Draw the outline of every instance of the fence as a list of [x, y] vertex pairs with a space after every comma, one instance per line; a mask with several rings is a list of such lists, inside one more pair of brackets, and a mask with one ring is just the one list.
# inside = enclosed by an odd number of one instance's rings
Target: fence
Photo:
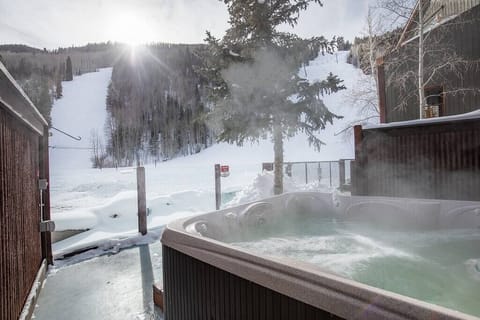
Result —
[[[18, 319], [40, 268], [43, 260], [51, 258], [51, 247], [49, 243], [49, 233], [40, 234], [41, 212], [39, 205], [40, 201], [39, 178], [48, 178], [48, 147], [46, 131], [46, 123], [0, 63], [0, 320]], [[43, 191], [46, 205], [43, 210], [44, 218], [49, 219], [48, 191]]]
[[447, 120], [439, 122], [424, 122], [407, 126], [392, 126], [363, 130], [359, 125], [355, 129], [356, 156], [354, 180], [352, 193], [359, 195], [404, 197], [480, 201], [480, 118], [475, 119]]
[[[292, 178], [295, 182], [308, 184], [310, 183], [317, 182], [321, 185], [343, 189], [348, 189], [351, 181], [351, 165], [352, 159], [343, 159], [336, 161], [318, 161], [296, 162], [283, 162], [283, 169], [284, 175]], [[262, 170], [270, 171], [274, 171], [274, 163], [268, 163], [262, 163]]]

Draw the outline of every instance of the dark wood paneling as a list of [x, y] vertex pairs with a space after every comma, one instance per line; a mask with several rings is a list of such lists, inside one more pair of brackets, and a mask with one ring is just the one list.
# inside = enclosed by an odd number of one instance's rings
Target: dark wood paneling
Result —
[[[462, 61], [456, 63], [454, 68], [446, 67], [437, 70], [432, 80], [426, 86], [443, 86], [445, 92], [444, 97], [445, 103], [444, 116], [454, 115], [477, 110], [480, 106], [480, 76], [480, 15], [480, 4], [455, 18], [434, 29], [429, 33], [428, 42], [436, 45], [427, 45], [425, 60], [426, 69], [432, 70], [431, 66], [445, 65], [445, 61]], [[411, 120], [419, 118], [417, 73], [418, 75], [418, 41], [412, 40], [388, 55], [384, 57], [385, 75], [385, 92], [386, 122], [393, 122]], [[432, 74], [425, 74], [426, 79]]]
[[39, 136], [29, 129], [21, 122], [5, 111], [0, 104], [0, 258], [0, 319], [4, 320], [17, 319], [20, 314], [33, 283], [42, 260], [41, 242], [39, 230], [40, 217], [39, 206], [39, 193], [37, 184], [39, 163]]
[[384, 196], [460, 200], [480, 201], [480, 120], [474, 119], [460, 121], [405, 127], [397, 127], [361, 130], [362, 140], [357, 142], [356, 175], [354, 193], [358, 195]]
[[377, 74], [378, 80], [377, 78], [378, 88], [379, 109], [380, 115], [380, 123], [385, 123], [386, 121], [386, 98], [385, 77], [385, 69], [384, 65], [383, 58], [379, 58], [376, 62], [377, 68]]
[[165, 315], [165, 320], [237, 320], [270, 320], [294, 319], [299, 320], [322, 319], [341, 319], [325, 311], [320, 310], [309, 305], [236, 276], [186, 255], [166, 246], [163, 246], [163, 264]]

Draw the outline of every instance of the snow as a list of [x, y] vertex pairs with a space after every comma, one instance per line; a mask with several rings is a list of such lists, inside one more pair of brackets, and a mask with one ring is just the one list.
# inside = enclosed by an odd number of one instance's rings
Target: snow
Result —
[[[273, 161], [273, 144], [268, 138], [253, 144], [246, 144], [241, 147], [224, 143], [217, 144], [197, 154], [145, 166], [149, 235], [142, 237], [137, 232], [136, 168], [108, 169], [90, 169], [89, 150], [51, 149], [51, 193], [52, 217], [56, 224], [56, 230], [89, 230], [53, 244], [54, 255], [60, 257], [70, 252], [86, 248], [99, 247], [100, 251], [127, 246], [144, 241], [149, 242], [158, 240], [163, 226], [173, 220], [215, 210], [214, 187], [214, 163], [230, 164], [230, 176], [222, 179], [222, 192], [235, 194], [228, 206], [255, 200], [272, 195], [273, 178], [271, 174], [261, 174], [261, 163]], [[332, 55], [320, 56], [305, 69], [309, 80], [324, 80], [330, 71], [338, 75], [349, 89], [324, 98], [325, 104], [335, 113], [346, 118], [337, 121], [320, 133], [320, 138], [327, 144], [318, 152], [310, 147], [304, 134], [299, 134], [285, 142], [285, 161], [312, 161], [333, 160], [353, 158], [354, 148], [352, 140], [335, 134], [357, 118], [356, 113], [345, 101], [350, 91], [364, 76], [361, 71], [346, 63], [348, 52], [339, 52]], [[53, 125], [74, 135], [82, 135], [82, 140], [77, 142], [54, 132], [50, 144], [71, 147], [88, 147], [88, 138], [92, 129], [97, 129], [101, 134], [106, 115], [105, 106], [107, 88], [111, 77], [111, 69], [103, 69], [98, 72], [77, 77], [71, 82], [64, 82], [64, 97], [55, 103], [52, 114]], [[285, 191], [304, 190], [330, 190], [326, 187], [315, 183], [307, 185], [300, 181], [285, 177]]]
[[[112, 68], [106, 68], [94, 73], [89, 73], [76, 78], [72, 81], [62, 83], [64, 98], [57, 100], [54, 105], [51, 116], [53, 126], [76, 137], [81, 137], [81, 141], [76, 141], [55, 130], [51, 130], [50, 145], [52, 148], [50, 154], [51, 167], [54, 171], [61, 168], [76, 169], [83, 169], [90, 168], [90, 150], [84, 149], [90, 147], [90, 139], [92, 130], [96, 130], [101, 137], [103, 137], [106, 115], [106, 97], [108, 85], [111, 77]], [[65, 147], [72, 148], [79, 148], [77, 149], [61, 149]]]
[[363, 129], [371, 129], [392, 128], [410, 126], [430, 124], [439, 123], [443, 123], [461, 120], [478, 119], [480, 118], [480, 108], [476, 110], [468, 113], [456, 115], [421, 119], [406, 121], [402, 121], [382, 124], [365, 126]]

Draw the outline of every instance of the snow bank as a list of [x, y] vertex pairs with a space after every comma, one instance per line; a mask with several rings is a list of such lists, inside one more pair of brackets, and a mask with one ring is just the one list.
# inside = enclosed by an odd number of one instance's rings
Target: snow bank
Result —
[[[57, 231], [90, 229], [90, 230], [56, 243], [52, 246], [57, 256], [66, 254], [70, 252], [84, 248], [102, 247], [105, 242], [108, 248], [112, 242], [119, 242], [123, 245], [131, 245], [131, 239], [142, 240], [138, 237], [137, 197], [133, 190], [120, 193], [109, 200], [106, 204], [96, 207], [55, 214], [53, 216]], [[214, 204], [210, 199], [214, 196], [201, 191], [187, 191], [174, 194], [150, 198], [147, 202], [147, 222], [149, 229], [153, 230], [163, 226], [169, 222], [180, 218], [214, 210]]]

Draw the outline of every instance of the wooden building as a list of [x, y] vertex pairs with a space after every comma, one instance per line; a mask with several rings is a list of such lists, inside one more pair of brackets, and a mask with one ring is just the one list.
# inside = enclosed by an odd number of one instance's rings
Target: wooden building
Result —
[[49, 205], [49, 192], [47, 183], [49, 175], [48, 164], [48, 124], [9, 73], [0, 62], [0, 319], [7, 320], [29, 318], [35, 305], [33, 301], [40, 287], [39, 283], [45, 274], [47, 263], [52, 262], [50, 232], [40, 232], [51, 228]]
[[418, 4], [406, 26], [395, 49], [377, 61], [378, 70], [379, 98], [381, 125], [368, 128], [355, 127], [355, 161], [352, 172], [352, 194], [361, 195], [480, 201], [480, 11], [480, 0], [422, 0], [426, 20], [424, 34], [426, 41], [424, 48], [425, 101], [420, 112], [418, 83], [419, 55], [419, 36], [417, 20], [418, 14]]
[[[480, 107], [480, 0], [422, 0], [425, 20], [424, 69], [425, 86], [424, 87], [425, 99], [423, 111], [423, 118], [461, 114], [476, 110]], [[379, 84], [379, 96], [381, 115], [381, 122], [391, 122], [411, 120], [420, 118], [418, 91], [419, 32], [417, 23], [418, 9], [418, 4], [409, 20], [395, 49], [377, 61]]]
[[381, 125], [368, 128], [355, 127], [355, 143], [356, 149], [352, 188], [352, 194], [358, 195], [457, 200], [480, 201], [480, 111], [460, 116], [418, 120], [405, 123]]

